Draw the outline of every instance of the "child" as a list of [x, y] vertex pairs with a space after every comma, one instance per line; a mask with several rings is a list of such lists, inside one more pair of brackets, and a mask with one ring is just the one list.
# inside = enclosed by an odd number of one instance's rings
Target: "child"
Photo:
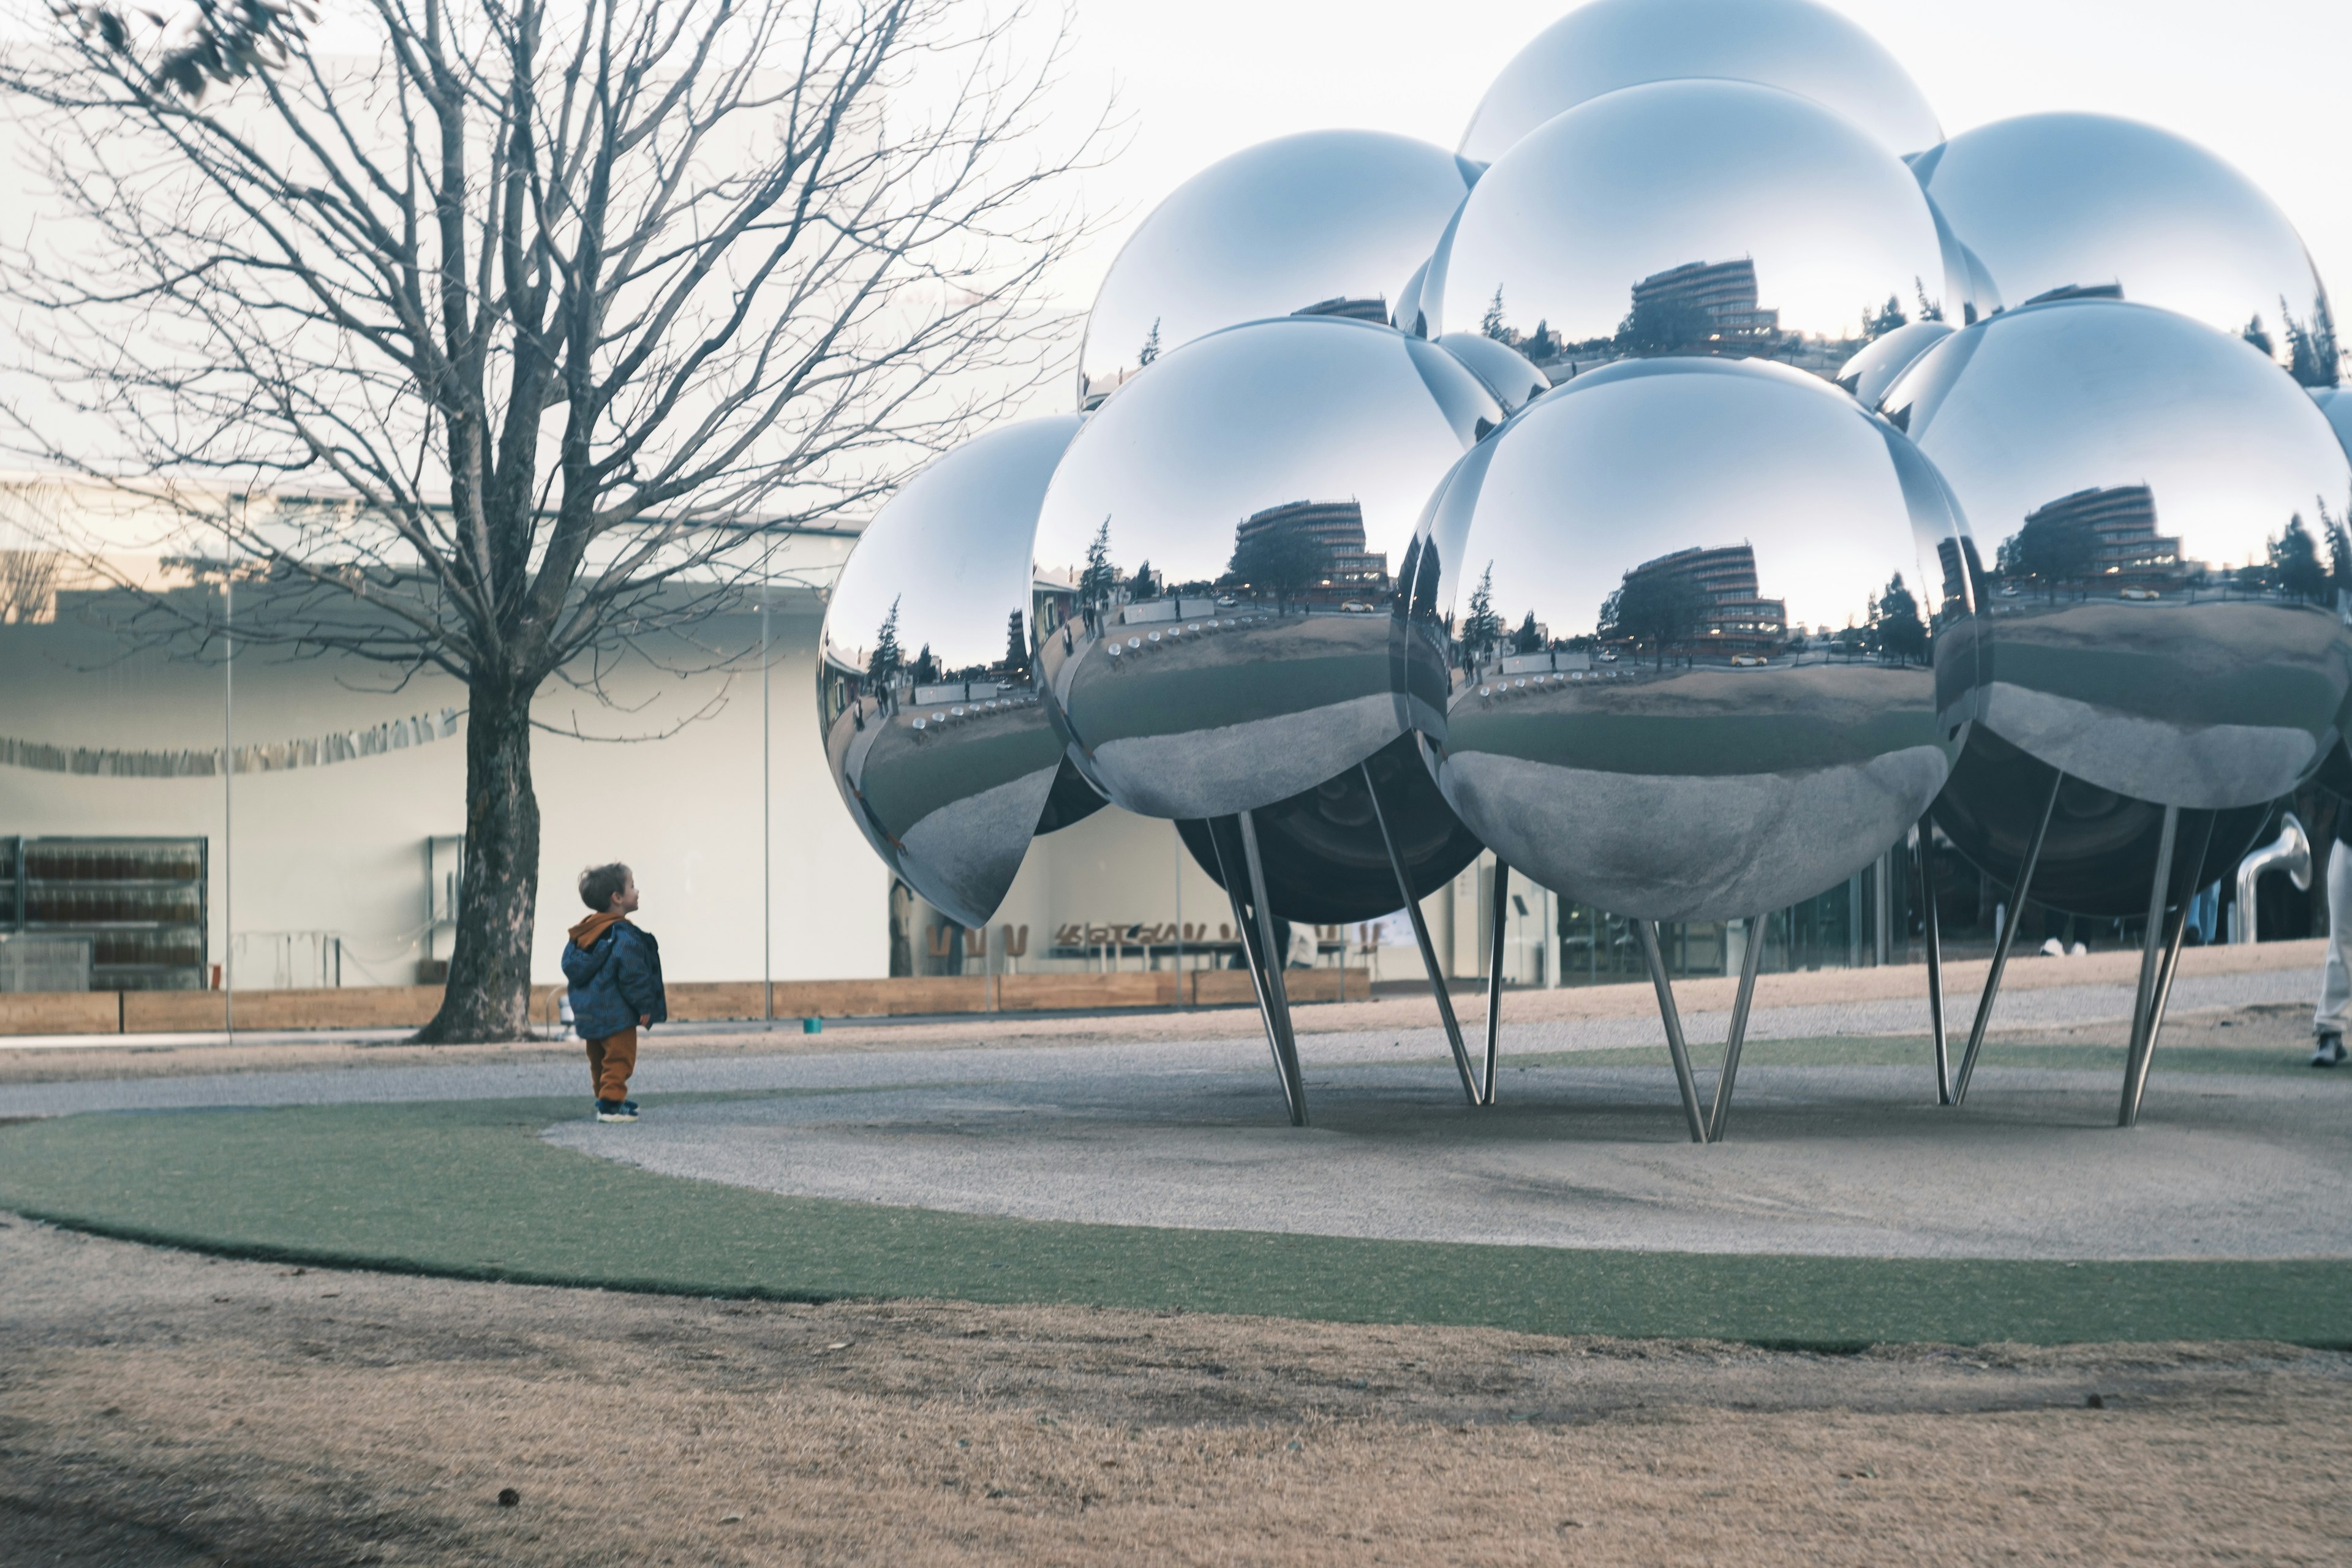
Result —
[[667, 1019], [666, 999], [658, 948], [653, 936], [638, 929], [626, 919], [639, 908], [640, 896], [629, 867], [617, 863], [588, 868], [577, 884], [583, 902], [593, 912], [572, 929], [562, 959], [576, 1029], [585, 1041], [598, 1121], [618, 1122], [637, 1121], [638, 1105], [626, 1098], [627, 1083], [635, 1065], [639, 1029]]

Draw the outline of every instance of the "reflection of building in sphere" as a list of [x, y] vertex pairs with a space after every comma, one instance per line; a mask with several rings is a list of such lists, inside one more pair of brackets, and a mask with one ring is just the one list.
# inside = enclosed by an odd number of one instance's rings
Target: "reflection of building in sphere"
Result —
[[1649, 276], [1633, 287], [1631, 309], [1620, 346], [1633, 353], [1705, 348], [1715, 344], [1765, 344], [1779, 337], [1779, 310], [1759, 306], [1758, 284], [1752, 258], [1717, 263], [1691, 262]]
[[2192, 567], [2179, 559], [2180, 540], [2158, 535], [2153, 490], [2146, 484], [2086, 489], [2052, 501], [2028, 514], [2020, 531], [2002, 543], [2000, 561], [2004, 575], [2051, 584], [2079, 582], [2087, 577], [2111, 579], [2114, 586], [2179, 584]]
[[1780, 648], [1787, 637], [1785, 601], [1761, 596], [1752, 544], [1711, 548], [1693, 546], [1643, 563], [1627, 574], [1623, 593], [1670, 605], [1688, 600], [1693, 606], [1687, 636], [1708, 653], [1727, 657], [1736, 653], [1769, 653]]
[[[1247, 581], [1249, 574], [1239, 563], [1285, 554], [1310, 555], [1321, 567], [1311, 585], [1380, 592], [1388, 586], [1387, 553], [1368, 551], [1360, 504], [1349, 501], [1297, 501], [1266, 509], [1244, 519], [1236, 531], [1234, 570]], [[1293, 541], [1307, 542], [1303, 551]]]

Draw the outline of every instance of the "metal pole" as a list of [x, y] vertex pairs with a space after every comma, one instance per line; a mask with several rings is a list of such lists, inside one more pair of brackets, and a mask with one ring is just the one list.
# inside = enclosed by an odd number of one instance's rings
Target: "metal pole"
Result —
[[1997, 942], [1969, 1037], [1953, 1087], [1951, 1104], [1958, 1106], [1965, 1101], [2017, 929], [2021, 921], [2027, 897], [2064, 773], [2054, 770], [2044, 806], [2028, 847]]
[[1488, 987], [1483, 1091], [1483, 1102], [1490, 1106], [1495, 1103], [1504, 958], [1508, 915], [1509, 867], [1496, 857], [1490, 912], [1490, 938], [1488, 962]]
[[1748, 919], [1748, 941], [1728, 1029], [1723, 1067], [1717, 1081], [1708, 1124], [1708, 1142], [1719, 1142], [1723, 1139], [1760, 961], [1764, 933], [1770, 918], [1769, 913]]
[[1181, 1007], [1188, 1005], [1183, 976], [1184, 926], [1182, 920], [1181, 888], [1184, 850], [1181, 835], [1174, 834], [1171, 830], [1174, 874], [1175, 938], [1173, 961], [1176, 982], [1177, 1005]]
[[2131, 1086], [2137, 1076], [2167, 937], [2165, 915], [2169, 902], [2169, 884], [2178, 836], [2179, 807], [2168, 805], [2164, 810], [2144, 932], [2142, 961], [2137, 984], [2118, 1126], [2132, 1125], [2134, 1106]]
[[1388, 827], [1374, 783], [1367, 766], [1360, 765], [1388, 858], [1408, 916], [1465, 1092], [1473, 1107], [1484, 1103], [1431, 936]]
[[1911, 830], [1921, 890], [1924, 945], [1926, 949], [1935, 1073], [1938, 1106], [1950, 1106], [1953, 1102], [1941, 963], [1939, 926], [1931, 867], [1933, 826], [1924, 819]]
[[1708, 1136], [1675, 999], [1660, 951], [1655, 921], [1635, 920], [1633, 923], [1658, 1000], [1663, 1023], [1692, 1142], [1706, 1143]]
[[770, 566], [773, 546], [772, 539], [762, 555], [762, 578], [761, 598], [761, 639], [762, 764], [761, 768], [762, 865], [762, 979], [764, 1020], [772, 1026], [775, 1017], [772, 973], [772, 835], [771, 661], [771, 611], [772, 580]]
[[233, 631], [235, 539], [225, 512], [224, 619], [224, 733], [223, 763], [224, 837], [223, 878], [223, 973], [225, 1031], [231, 1044], [234, 1040], [234, 837], [233, 784], [235, 770], [234, 723], [234, 639]]
[[[2179, 911], [2169, 929], [2157, 971], [2148, 982], [2144, 1021], [2136, 1012], [2132, 1047], [2128, 1056], [2118, 1126], [2137, 1126], [2154, 1052], [2189, 920], [2189, 910], [2210, 844], [2216, 814], [2208, 811], [2189, 859], [2189, 888], [2181, 894]], [[2152, 906], [2169, 901], [2174, 843], [2160, 845], [2161, 865]], [[2168, 830], [2178, 808], [2167, 807]]]
[[1259, 1005], [1263, 1024], [1293, 1125], [1303, 1124], [1303, 1112], [1293, 1098], [1291, 1082], [1285, 1069], [1278, 1032], [1249, 915], [1245, 910], [1235, 870], [1226, 853], [1223, 832], [1223, 819], [1209, 820], [1211, 843], [1220, 881], [1227, 892], [1237, 934], [1241, 940], [1244, 961], [1252, 979], [1254, 995]]
[[1275, 951], [1273, 918], [1267, 895], [1253, 812], [1244, 811], [1236, 815], [1267, 973], [1267, 989], [1278, 1030], [1278, 1064], [1284, 1072], [1293, 1110], [1294, 1125], [1306, 1124], [1303, 1083], [1284, 974], [1288, 954]]

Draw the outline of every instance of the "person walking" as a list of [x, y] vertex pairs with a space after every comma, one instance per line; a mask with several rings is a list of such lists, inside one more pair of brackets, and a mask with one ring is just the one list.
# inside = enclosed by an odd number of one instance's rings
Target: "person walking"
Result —
[[2329, 849], [2325, 880], [2329, 930], [2321, 994], [2314, 1020], [2315, 1051], [2310, 1064], [2315, 1068], [2333, 1068], [2347, 1059], [2344, 1038], [2347, 1015], [2352, 1015], [2352, 856], [2339, 838]]
[[562, 959], [575, 1026], [585, 1046], [594, 1095], [594, 1114], [600, 1122], [637, 1121], [640, 1107], [626, 1095], [637, 1056], [640, 1030], [667, 1019], [666, 997], [657, 942], [627, 919], [640, 908], [640, 895], [629, 867], [616, 862], [583, 870], [577, 887], [591, 913], [570, 930]]

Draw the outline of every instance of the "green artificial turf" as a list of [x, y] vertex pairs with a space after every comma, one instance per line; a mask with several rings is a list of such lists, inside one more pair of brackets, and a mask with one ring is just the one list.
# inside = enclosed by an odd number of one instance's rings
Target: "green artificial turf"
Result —
[[780, 1195], [651, 1173], [545, 1143], [539, 1131], [579, 1107], [566, 1099], [79, 1115], [0, 1127], [0, 1207], [103, 1234], [284, 1261], [667, 1292], [781, 1298], [920, 1297], [1265, 1314], [1340, 1321], [1488, 1325], [1544, 1332], [1717, 1338], [1821, 1349], [1905, 1341], [1942, 1342], [2252, 1339], [2345, 1345], [2352, 1263], [2061, 1263], [1675, 1254], [1362, 1240], [1307, 1236], [1035, 1222]]

